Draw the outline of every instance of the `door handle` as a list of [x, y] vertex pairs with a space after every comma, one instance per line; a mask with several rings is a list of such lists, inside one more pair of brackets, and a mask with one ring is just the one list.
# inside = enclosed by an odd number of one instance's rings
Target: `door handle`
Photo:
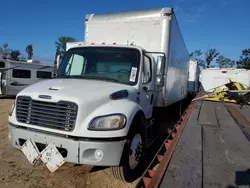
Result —
[[149, 88], [146, 86], [144, 86], [143, 89], [144, 91], [148, 91]]
[[152, 93], [150, 103], [151, 105], [153, 102], [154, 95]]

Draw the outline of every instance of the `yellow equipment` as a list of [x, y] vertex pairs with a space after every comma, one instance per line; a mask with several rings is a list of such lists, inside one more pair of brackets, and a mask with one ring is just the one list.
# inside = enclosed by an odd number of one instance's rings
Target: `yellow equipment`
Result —
[[205, 100], [212, 101], [223, 102], [236, 103], [241, 105], [241, 106], [245, 105], [250, 104], [250, 90], [247, 90], [242, 84], [237, 82], [233, 82], [230, 80], [229, 79], [229, 83], [226, 84], [218, 87], [216, 88], [214, 88], [213, 92], [209, 93], [197, 98], [193, 99], [193, 101], [200, 100]]

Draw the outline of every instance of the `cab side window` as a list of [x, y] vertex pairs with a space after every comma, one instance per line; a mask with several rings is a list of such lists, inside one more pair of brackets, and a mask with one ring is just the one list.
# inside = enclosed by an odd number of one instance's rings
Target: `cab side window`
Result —
[[145, 56], [144, 57], [144, 61], [142, 73], [142, 83], [145, 84], [150, 82], [151, 81], [152, 73], [151, 61], [149, 57]]

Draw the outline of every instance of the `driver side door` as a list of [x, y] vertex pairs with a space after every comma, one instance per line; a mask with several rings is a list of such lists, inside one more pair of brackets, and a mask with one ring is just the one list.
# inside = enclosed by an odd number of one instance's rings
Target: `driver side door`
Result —
[[142, 68], [142, 72], [140, 88], [140, 104], [145, 114], [146, 118], [150, 118], [152, 116], [153, 106], [154, 96], [153, 71], [152, 72], [153, 67], [153, 63], [151, 58], [149, 57], [151, 56], [143, 55], [144, 59]]

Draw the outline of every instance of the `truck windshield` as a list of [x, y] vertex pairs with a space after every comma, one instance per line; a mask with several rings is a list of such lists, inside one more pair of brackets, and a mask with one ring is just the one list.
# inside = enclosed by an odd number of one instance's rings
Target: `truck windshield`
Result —
[[132, 85], [136, 85], [138, 75], [136, 70], [139, 70], [140, 54], [138, 50], [130, 48], [106, 47], [82, 47], [78, 48], [73, 48], [67, 51], [59, 67], [57, 77], [60, 78], [68, 78], [91, 79], [95, 79], [100, 80], [120, 83]]

